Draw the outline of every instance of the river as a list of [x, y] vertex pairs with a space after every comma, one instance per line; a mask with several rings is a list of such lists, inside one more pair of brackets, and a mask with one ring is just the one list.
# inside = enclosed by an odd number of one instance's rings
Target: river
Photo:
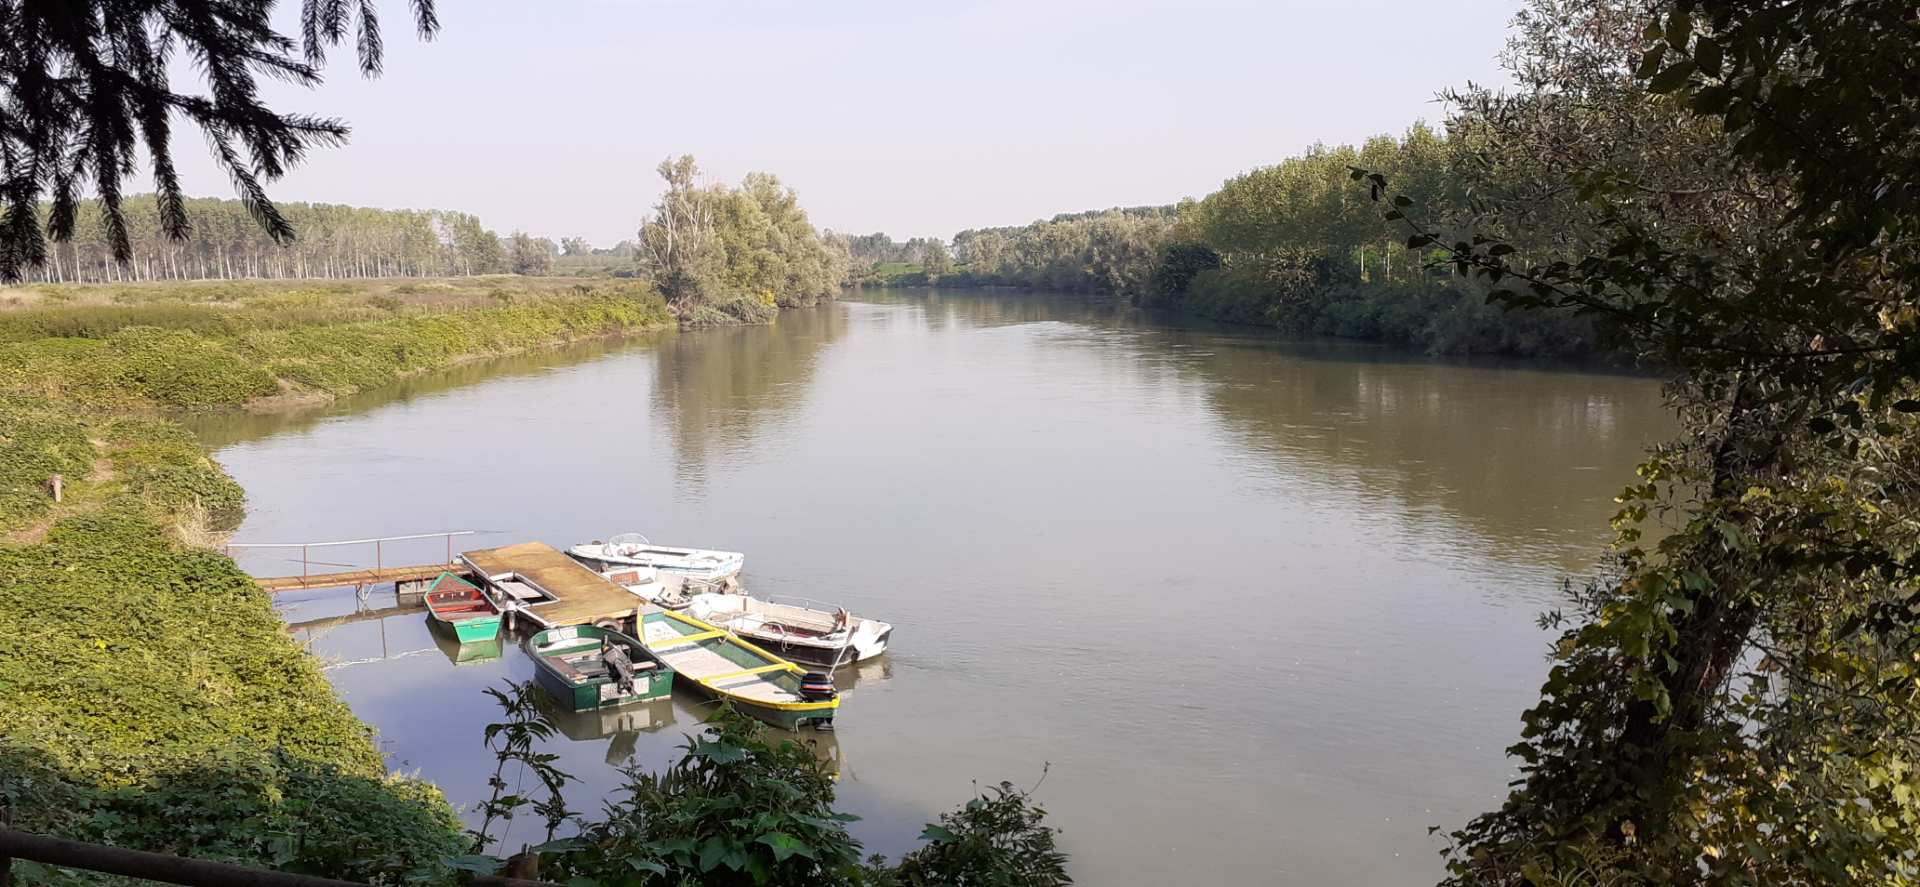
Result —
[[[845, 676], [839, 728], [816, 747], [840, 774], [839, 802], [870, 851], [896, 854], [912, 845], [923, 824], [1001, 779], [1037, 789], [1082, 884], [1424, 884], [1441, 875], [1432, 825], [1450, 827], [1497, 803], [1515, 768], [1503, 755], [1544, 674], [1548, 638], [1534, 619], [1556, 602], [1560, 580], [1589, 572], [1608, 537], [1607, 519], [1643, 448], [1671, 432], [1654, 380], [1533, 364], [1440, 360], [1362, 344], [1288, 340], [1266, 331], [1172, 322], [1058, 296], [883, 292], [781, 316], [775, 325], [662, 334], [473, 364], [298, 415], [212, 417], [197, 427], [251, 499], [236, 541], [322, 540], [472, 528], [471, 548], [539, 538], [558, 546], [633, 530], [665, 543], [747, 551], [747, 589], [830, 600], [896, 625], [892, 653]], [[301, 630], [353, 711], [377, 728], [394, 767], [437, 781], [457, 803], [475, 804], [492, 763], [479, 732], [495, 713], [481, 689], [532, 674], [521, 652], [456, 664], [417, 612]], [[691, 697], [615, 718], [566, 721], [561, 766], [583, 779], [574, 804], [592, 811], [628, 756], [649, 767], [669, 761], [701, 716]], [[392, 603], [391, 594], [315, 590], [281, 597], [285, 618], [299, 623]], [[298, 572], [283, 550], [241, 558], [255, 574]], [[435, 560], [445, 543], [383, 550], [386, 563]], [[316, 559], [368, 564], [373, 552], [316, 549]]]

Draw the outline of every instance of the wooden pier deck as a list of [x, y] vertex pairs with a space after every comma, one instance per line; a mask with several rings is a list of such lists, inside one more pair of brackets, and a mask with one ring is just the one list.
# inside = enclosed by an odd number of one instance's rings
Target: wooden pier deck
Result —
[[462, 563], [402, 566], [279, 577], [256, 577], [256, 583], [269, 594], [296, 590], [341, 587], [359, 587], [372, 584], [429, 581], [437, 577], [443, 572], [451, 572], [465, 576], [470, 569]]
[[[523, 606], [518, 613], [545, 627], [589, 624], [604, 619], [620, 621], [634, 617], [643, 605], [641, 599], [545, 543], [529, 542], [499, 548], [474, 550], [462, 553], [458, 559], [470, 569], [476, 581], [493, 587], [490, 577], [502, 577], [508, 574], [554, 599]], [[494, 586], [494, 594], [499, 597], [498, 587]]]

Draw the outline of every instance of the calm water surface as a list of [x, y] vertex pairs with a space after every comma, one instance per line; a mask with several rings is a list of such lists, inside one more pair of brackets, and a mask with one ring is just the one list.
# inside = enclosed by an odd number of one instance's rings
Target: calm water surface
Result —
[[[880, 296], [782, 315], [776, 326], [672, 334], [469, 366], [301, 416], [214, 418], [200, 429], [251, 497], [238, 541], [325, 540], [459, 528], [490, 530], [469, 548], [538, 538], [558, 546], [635, 529], [663, 542], [747, 551], [750, 590], [827, 599], [896, 624], [894, 652], [847, 675], [839, 730], [816, 747], [839, 770], [841, 807], [866, 817], [855, 830], [872, 851], [900, 853], [934, 815], [1000, 779], [1039, 787], [1082, 883], [1421, 884], [1440, 873], [1428, 825], [1452, 826], [1497, 802], [1513, 767], [1502, 755], [1543, 675], [1546, 638], [1533, 624], [1562, 577], [1586, 572], [1606, 538], [1606, 518], [1641, 449], [1670, 430], [1651, 380], [1540, 367], [1442, 362], [1361, 345], [1284, 341], [1257, 331], [1164, 324], [1066, 299], [925, 293]], [[280, 599], [354, 711], [377, 727], [394, 766], [437, 781], [457, 803], [476, 803], [490, 762], [478, 731], [495, 714], [480, 689], [533, 670], [520, 651], [462, 664], [430, 635], [421, 613], [325, 622], [393, 601], [322, 590]], [[570, 719], [557, 750], [583, 782], [576, 807], [618, 783], [613, 763], [664, 764], [702, 716], [692, 698], [603, 718]], [[257, 574], [298, 572], [282, 551], [242, 559]], [[384, 551], [387, 563], [435, 560], [439, 542]], [[327, 550], [334, 563], [369, 563], [372, 552]]]

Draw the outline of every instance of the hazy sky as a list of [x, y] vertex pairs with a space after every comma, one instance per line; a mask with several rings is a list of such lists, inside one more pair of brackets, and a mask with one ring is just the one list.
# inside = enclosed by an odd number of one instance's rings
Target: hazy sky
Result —
[[[659, 191], [653, 168], [667, 154], [693, 153], [712, 176], [727, 181], [764, 169], [796, 188], [816, 225], [846, 231], [946, 237], [966, 227], [1025, 223], [1054, 213], [1200, 197], [1237, 171], [1278, 161], [1315, 141], [1348, 142], [1441, 116], [1431, 97], [1442, 86], [1500, 81], [1494, 59], [1519, 0], [1476, 0], [1440, 6], [1382, 0], [1298, 2], [1015, 0], [928, 3], [911, 0], [438, 0], [444, 31], [432, 44], [413, 39], [404, 2], [381, 0], [388, 55], [385, 76], [365, 82], [351, 69], [351, 48], [337, 49], [320, 89], [272, 88], [276, 108], [344, 118], [355, 130], [348, 147], [321, 151], [270, 190], [277, 199], [472, 211], [494, 230], [583, 237], [602, 247], [632, 235]], [[187, 185], [196, 195], [231, 196], [231, 187], [208, 160], [197, 133], [181, 131], [175, 145]], [[299, 2], [282, 0], [281, 18], [291, 24]]]

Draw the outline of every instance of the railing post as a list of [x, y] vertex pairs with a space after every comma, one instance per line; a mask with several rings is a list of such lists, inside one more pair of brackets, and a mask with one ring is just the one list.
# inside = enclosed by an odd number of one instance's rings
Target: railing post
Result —
[[445, 563], [449, 565], [453, 563], [451, 555], [451, 543], [452, 533], [448, 533], [445, 537], [446, 547], [446, 559]]
[[376, 573], [383, 568], [382, 547], [382, 541], [376, 539]]
[[308, 560], [308, 545], [302, 544], [302, 578], [307, 577], [309, 573]]

